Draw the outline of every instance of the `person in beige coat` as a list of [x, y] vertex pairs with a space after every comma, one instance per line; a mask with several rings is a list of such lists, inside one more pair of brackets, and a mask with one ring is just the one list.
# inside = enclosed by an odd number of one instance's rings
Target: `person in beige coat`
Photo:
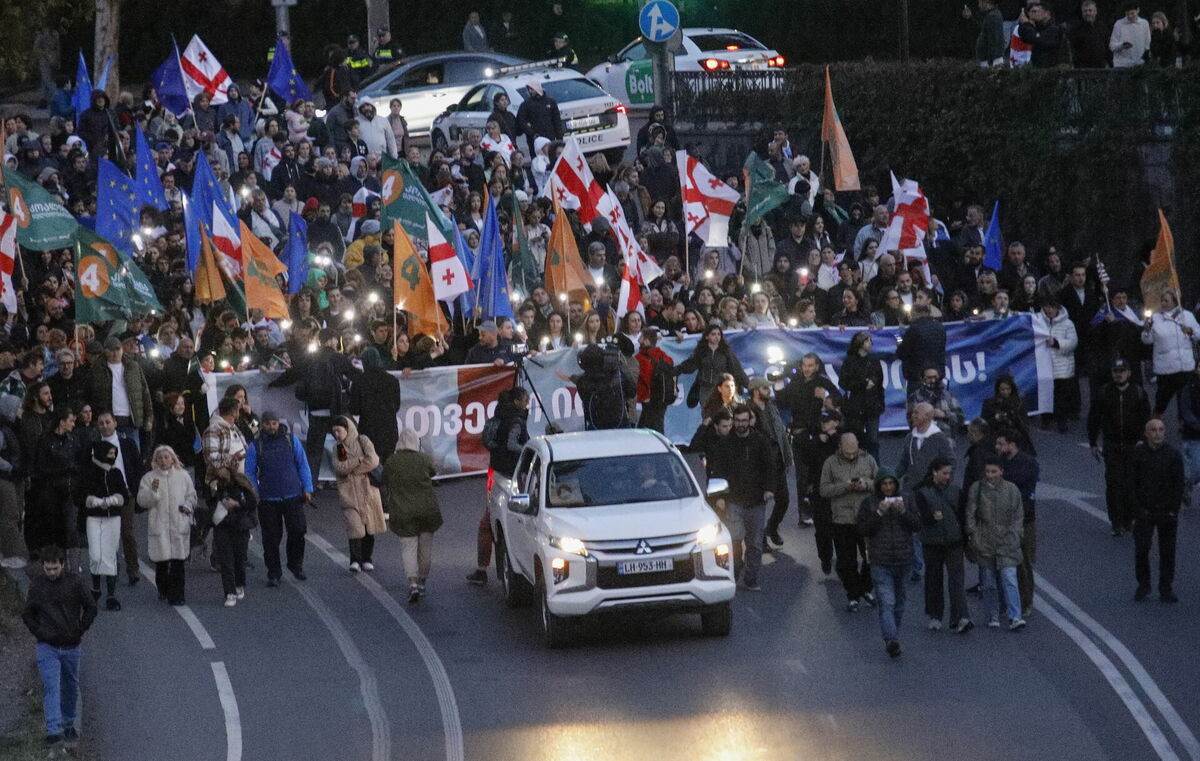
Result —
[[359, 434], [355, 423], [347, 417], [339, 416], [332, 422], [332, 432], [336, 442], [336, 447], [333, 465], [337, 478], [337, 485], [349, 541], [351, 563], [349, 568], [352, 573], [375, 570], [372, 560], [375, 535], [386, 532], [387, 526], [379, 490], [371, 483], [369, 474], [379, 466], [380, 460], [370, 440]]
[[159, 446], [154, 451], [151, 469], [141, 479], [137, 495], [138, 505], [148, 511], [147, 549], [150, 558], [156, 565], [156, 584], [160, 599], [176, 606], [185, 604], [184, 562], [190, 555], [190, 535], [197, 495], [193, 482], [173, 449], [168, 446]]

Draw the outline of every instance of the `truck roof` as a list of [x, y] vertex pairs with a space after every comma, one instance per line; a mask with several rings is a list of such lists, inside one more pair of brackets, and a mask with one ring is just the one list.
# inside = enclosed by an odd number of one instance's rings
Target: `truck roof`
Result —
[[670, 443], [651, 429], [617, 429], [567, 433], [537, 437], [539, 448], [549, 452], [552, 460], [559, 461], [660, 453], [670, 451]]

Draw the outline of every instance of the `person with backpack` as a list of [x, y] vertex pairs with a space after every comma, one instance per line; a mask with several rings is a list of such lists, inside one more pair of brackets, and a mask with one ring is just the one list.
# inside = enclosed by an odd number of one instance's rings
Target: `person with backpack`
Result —
[[582, 401], [585, 421], [585, 430], [602, 430], [629, 427], [630, 423], [626, 400], [636, 396], [638, 376], [627, 371], [621, 355], [621, 349], [614, 343], [604, 345], [590, 344], [580, 351], [577, 360], [583, 372], [569, 376], [557, 370], [556, 375], [561, 379], [576, 386], [578, 395]]
[[361, 373], [348, 358], [337, 350], [340, 334], [334, 328], [322, 328], [318, 334], [319, 349], [305, 362], [296, 364], [270, 383], [270, 387], [281, 387], [296, 384], [295, 396], [306, 406], [308, 427], [304, 445], [310, 471], [315, 481], [319, 480], [326, 436], [331, 433], [331, 420], [349, 410], [348, 383]]
[[[485, 425], [481, 436], [483, 444], [490, 454], [489, 472], [489, 488], [494, 475], [511, 478], [524, 445], [529, 439], [527, 425], [530, 397], [528, 390], [518, 386], [500, 392], [494, 415]], [[477, 569], [467, 576], [467, 582], [481, 586], [487, 582], [487, 569], [491, 562], [494, 539], [491, 527], [490, 499], [485, 499], [485, 508], [478, 527], [477, 542]]]
[[676, 401], [678, 395], [675, 375], [673, 371], [673, 362], [667, 354], [657, 347], [660, 335], [656, 329], [647, 329], [642, 331], [639, 337], [639, 351], [636, 356], [639, 367], [639, 373], [636, 399], [643, 406], [637, 426], [665, 433], [665, 415], [668, 407]]
[[282, 574], [279, 546], [286, 526], [287, 536], [286, 550], [287, 566], [297, 580], [305, 580], [304, 559], [306, 526], [305, 505], [312, 504], [313, 481], [306, 454], [300, 442], [273, 411], [265, 411], [258, 434], [248, 448], [245, 463], [246, 475], [257, 490], [259, 499], [259, 518], [262, 530], [263, 557], [267, 570], [267, 587], [279, 587]]

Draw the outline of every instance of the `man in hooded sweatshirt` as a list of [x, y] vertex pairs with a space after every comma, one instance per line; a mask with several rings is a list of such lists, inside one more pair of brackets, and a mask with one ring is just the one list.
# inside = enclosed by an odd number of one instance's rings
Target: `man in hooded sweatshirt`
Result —
[[[910, 432], [905, 438], [900, 459], [897, 465], [896, 472], [900, 480], [902, 492], [912, 499], [913, 492], [924, 477], [933, 461], [940, 458], [955, 462], [956, 458], [953, 439], [934, 421], [934, 406], [927, 402], [920, 402], [913, 406], [909, 415], [911, 426]], [[911, 582], [919, 581], [924, 571], [923, 553], [919, 534], [914, 537], [915, 549]]]
[[857, 530], [867, 539], [869, 556], [871, 560], [871, 577], [875, 590], [881, 629], [886, 651], [893, 658], [900, 657], [901, 648], [898, 638], [906, 596], [905, 580], [909, 573], [915, 556], [913, 539], [922, 526], [912, 499], [901, 494], [900, 481], [889, 470], [881, 469], [876, 474], [873, 494], [862, 501], [856, 516]]

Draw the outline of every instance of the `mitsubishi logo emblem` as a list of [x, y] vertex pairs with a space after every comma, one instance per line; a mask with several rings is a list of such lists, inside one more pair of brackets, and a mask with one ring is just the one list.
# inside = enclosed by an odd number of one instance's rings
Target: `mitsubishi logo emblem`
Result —
[[653, 552], [653, 548], [648, 543], [645, 539], [640, 539], [634, 554], [650, 554]]

